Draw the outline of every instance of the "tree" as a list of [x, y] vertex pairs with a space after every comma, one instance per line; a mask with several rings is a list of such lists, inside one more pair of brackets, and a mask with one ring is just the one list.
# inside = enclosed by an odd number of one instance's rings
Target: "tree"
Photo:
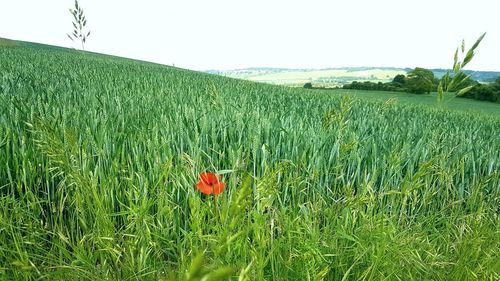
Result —
[[403, 85], [406, 83], [406, 76], [402, 74], [400, 74], [396, 75], [393, 79], [392, 82], [396, 84]]
[[494, 85], [493, 83], [494, 87], [499, 88], [500, 88], [500, 77], [497, 77], [495, 80]]
[[417, 94], [430, 93], [434, 88], [434, 75], [432, 71], [422, 68], [417, 67], [412, 71], [408, 73], [406, 81], [406, 87], [409, 92]]
[[472, 86], [472, 88], [468, 91], [463, 94], [457, 97], [472, 98], [470, 99], [484, 100], [494, 102], [500, 102], [500, 78], [497, 78], [494, 83], [486, 84], [481, 84], [469, 78], [472, 82], [464, 85], [463, 87], [467, 87]]
[[303, 87], [303, 88], [308, 89], [312, 89], [313, 88], [312, 83], [308, 82], [304, 84]]
[[71, 34], [67, 34], [68, 38], [73, 41], [77, 40], [80, 42], [82, 50], [84, 50], [84, 46], [88, 37], [90, 36], [90, 31], [84, 31], [87, 21], [84, 14], [83, 10], [80, 5], [79, 5], [77, 0], [75, 0], [75, 4], [74, 9], [69, 9], [69, 10], [75, 20], [72, 23], [72, 24], [74, 28], [73, 32]]

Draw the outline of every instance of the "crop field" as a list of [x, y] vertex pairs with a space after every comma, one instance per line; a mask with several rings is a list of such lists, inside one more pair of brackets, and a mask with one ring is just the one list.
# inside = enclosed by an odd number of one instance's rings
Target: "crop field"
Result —
[[[360, 90], [330, 89], [332, 90], [318, 90], [320, 91], [324, 91], [324, 94], [337, 95], [345, 95], [371, 101], [375, 101], [399, 104], [419, 105], [437, 109], [445, 109], [453, 111], [466, 112], [477, 115], [478, 114], [500, 117], [500, 105], [495, 103], [456, 97], [455, 93], [446, 93], [444, 103], [437, 103], [437, 93], [434, 92], [429, 94], [418, 95], [401, 92], [376, 91]], [[318, 91], [317, 88], [311, 91]]]
[[225, 76], [253, 81], [280, 85], [284, 85], [297, 87], [301, 87], [308, 82], [312, 82], [315, 86], [324, 87], [338, 87], [345, 83], [355, 81], [390, 82], [398, 74], [404, 74], [407, 72], [402, 69], [392, 69], [376, 68], [358, 69], [341, 68], [337, 69], [306, 69], [302, 70], [284, 69], [271, 69], [266, 71], [266, 69], [248, 69], [238, 70], [216, 71]]
[[[223, 280], [401, 280], [500, 280], [500, 118], [498, 114], [476, 113], [388, 100], [365, 99], [360, 96], [261, 84], [141, 62], [70, 50], [26, 45], [0, 46], [0, 280]], [[217, 178], [225, 187], [218, 196], [199, 192], [200, 173], [219, 173]]]
[[[217, 74], [234, 78], [279, 85], [283, 85], [295, 87], [303, 87], [305, 83], [311, 82], [314, 87], [323, 88], [337, 88], [354, 81], [363, 82], [369, 81], [375, 83], [380, 82], [384, 83], [391, 82], [396, 75], [400, 74], [404, 75], [412, 69], [406, 68], [378, 67], [342, 67], [344, 68], [322, 69], [294, 69], [272, 68], [252, 68], [228, 70], [208, 70], [207, 73]], [[465, 70], [464, 72], [474, 80], [484, 83], [490, 83], [500, 76], [500, 72], [490, 71], [477, 71]], [[441, 78], [446, 73], [446, 69], [431, 69], [436, 78]]]

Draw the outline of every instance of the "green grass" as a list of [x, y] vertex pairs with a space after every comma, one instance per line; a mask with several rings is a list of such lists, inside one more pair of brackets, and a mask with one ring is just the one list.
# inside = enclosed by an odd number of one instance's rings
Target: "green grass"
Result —
[[[500, 183], [500, 118], [493, 114], [476, 114], [432, 106], [414, 105], [407, 101], [363, 98], [364, 93], [342, 95], [326, 91], [309, 91], [249, 82], [146, 63], [69, 50], [24, 44], [13, 48], [0, 48], [0, 280], [200, 280], [206, 270], [210, 281], [229, 274], [233, 280], [496, 280], [500, 277], [500, 230], [499, 225]], [[232, 170], [223, 175], [227, 188], [217, 201], [198, 192], [194, 187], [202, 171]]]
[[17, 45], [18, 44], [17, 41], [1, 38], [0, 39], [0, 47], [12, 47]]
[[396, 92], [374, 91], [352, 90], [322, 90], [324, 95], [325, 94], [329, 93], [337, 95], [347, 95], [366, 100], [386, 102], [387, 101], [398, 103], [413, 105], [421, 105], [427, 107], [446, 109], [456, 111], [467, 112], [473, 114], [481, 113], [493, 116], [500, 116], [500, 104], [486, 101], [482, 101], [456, 97], [454, 93], [448, 93], [444, 103], [438, 103], [436, 93], [426, 94], [421, 95]]

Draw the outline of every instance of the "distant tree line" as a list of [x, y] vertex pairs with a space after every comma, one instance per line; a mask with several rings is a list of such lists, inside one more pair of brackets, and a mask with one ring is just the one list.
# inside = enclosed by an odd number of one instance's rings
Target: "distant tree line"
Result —
[[396, 75], [391, 82], [384, 83], [380, 82], [371, 82], [367, 81], [362, 83], [355, 81], [349, 84], [344, 85], [342, 89], [370, 90], [379, 91], [386, 91], [407, 92], [417, 94], [429, 93], [437, 90], [437, 87], [439, 80], [435, 78], [432, 71], [422, 68], [417, 67], [406, 75], [400, 74]]
[[474, 81], [470, 81], [475, 85], [472, 89], [462, 96], [461, 97], [473, 99], [482, 100], [500, 103], [500, 77], [498, 77], [494, 83], [484, 84]]
[[[396, 75], [391, 82], [383, 83], [378, 81], [377, 83], [368, 81], [364, 82], [359, 82], [355, 81], [344, 85], [343, 89], [365, 90], [378, 91], [383, 91], [404, 92], [416, 94], [423, 94], [437, 91], [440, 80], [434, 76], [433, 72], [427, 69], [417, 67], [406, 75], [400, 74]], [[495, 80], [495, 83], [486, 84], [482, 84], [469, 78], [464, 80], [460, 85], [456, 85], [457, 88], [461, 88], [469, 86], [473, 86], [472, 89], [465, 94], [459, 97], [496, 102], [500, 102], [500, 77]], [[312, 87], [312, 85], [307, 86]]]
[[346, 84], [341, 88], [346, 89], [364, 90], [377, 91], [388, 91], [401, 92], [405, 92], [405, 90], [402, 86], [401, 84], [391, 82], [387, 83], [366, 81], [364, 82], [353, 81], [353, 82], [349, 84]]

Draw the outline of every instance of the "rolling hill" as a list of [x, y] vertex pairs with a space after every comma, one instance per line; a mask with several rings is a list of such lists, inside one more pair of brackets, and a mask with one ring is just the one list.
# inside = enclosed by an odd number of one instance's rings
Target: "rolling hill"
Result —
[[[310, 82], [319, 87], [335, 87], [355, 81], [387, 82], [391, 81], [398, 74], [405, 74], [413, 69], [407, 68], [379, 67], [344, 67], [340, 68], [318, 69], [295, 69], [273, 68], [254, 68], [230, 70], [210, 70], [206, 72], [225, 76], [273, 84], [303, 87], [304, 83]], [[472, 79], [480, 82], [491, 82], [498, 77], [500, 77], [500, 72], [490, 71], [476, 71], [466, 70], [465, 73], [471, 76]], [[445, 69], [431, 69], [438, 78], [443, 76], [447, 70]]]

